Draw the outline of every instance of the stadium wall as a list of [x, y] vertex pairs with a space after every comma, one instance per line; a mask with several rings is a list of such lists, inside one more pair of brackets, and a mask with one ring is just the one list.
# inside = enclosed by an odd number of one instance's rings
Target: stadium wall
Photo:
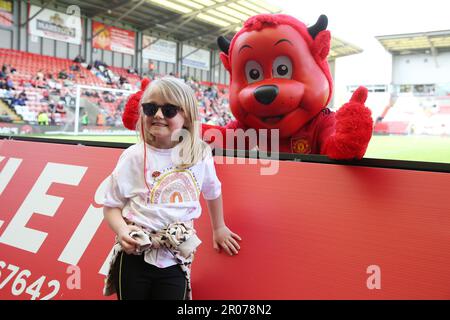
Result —
[[405, 84], [428, 84], [447, 83], [449, 78], [450, 70], [450, 52], [443, 52], [434, 57], [429, 54], [394, 55], [393, 56], [393, 73], [392, 75], [393, 83], [398, 85]]
[[13, 31], [9, 29], [3, 28], [0, 27], [0, 47], [7, 48], [12, 48], [13, 46]]

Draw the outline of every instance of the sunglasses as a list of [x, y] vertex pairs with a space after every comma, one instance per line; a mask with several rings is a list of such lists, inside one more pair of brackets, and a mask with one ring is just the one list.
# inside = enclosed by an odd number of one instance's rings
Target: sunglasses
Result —
[[151, 117], [155, 116], [159, 108], [160, 110], [161, 108], [162, 113], [165, 118], [170, 119], [176, 116], [179, 111], [181, 111], [181, 108], [177, 106], [171, 104], [157, 105], [156, 103], [150, 102], [148, 103], [142, 103], [143, 111], [146, 116], [151, 116]]

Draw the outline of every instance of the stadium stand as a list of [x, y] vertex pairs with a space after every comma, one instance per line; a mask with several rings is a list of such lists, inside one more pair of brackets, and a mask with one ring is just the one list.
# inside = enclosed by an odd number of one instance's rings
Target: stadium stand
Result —
[[416, 96], [412, 95], [406, 96], [397, 96], [394, 105], [386, 107], [382, 114], [378, 117], [374, 127], [374, 133], [379, 134], [411, 134], [434, 135], [450, 135], [450, 96], [430, 96], [426, 97]]
[[[7, 75], [12, 81], [13, 87], [9, 89], [0, 89], [0, 97], [3, 101], [3, 111], [8, 114], [8, 118], [2, 113], [1, 121], [6, 122], [13, 121], [17, 123], [37, 123], [39, 114], [43, 112], [48, 113], [51, 123], [58, 125], [64, 123], [67, 113], [72, 111], [67, 107], [74, 106], [75, 90], [73, 84], [90, 85], [108, 88], [120, 88], [135, 91], [140, 85], [141, 77], [123, 68], [109, 66], [98, 68], [84, 64], [76, 63], [72, 60], [46, 56], [9, 49], [0, 49], [0, 65], [5, 66]], [[214, 84], [210, 82], [200, 82], [190, 77], [183, 78], [194, 90], [199, 101], [199, 110], [204, 123], [224, 125], [233, 118], [228, 107], [228, 99], [227, 86]], [[83, 91], [82, 96], [88, 99], [93, 104], [100, 105], [107, 111], [105, 124], [114, 125], [120, 125], [121, 113], [125, 103], [125, 99], [116, 97], [106, 92], [88, 91]], [[112, 83], [102, 75], [111, 70]], [[68, 75], [65, 79], [61, 79], [60, 73]], [[161, 77], [165, 75], [156, 75], [155, 78]], [[10, 73], [11, 68], [16, 70]], [[76, 70], [71, 70], [76, 66]], [[5, 104], [10, 108], [5, 108]]]
[[395, 101], [378, 117], [373, 133], [388, 134], [409, 134], [440, 135], [450, 136], [450, 84], [448, 80], [448, 62], [450, 58], [450, 30], [441, 30], [415, 33], [376, 36], [376, 38], [380, 43], [392, 56], [392, 64], [391, 99]]

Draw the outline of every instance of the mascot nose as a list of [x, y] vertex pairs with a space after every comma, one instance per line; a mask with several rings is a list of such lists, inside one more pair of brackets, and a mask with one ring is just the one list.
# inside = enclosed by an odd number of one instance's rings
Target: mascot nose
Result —
[[254, 94], [255, 97], [257, 101], [263, 104], [267, 105], [273, 102], [273, 101], [277, 96], [279, 92], [279, 90], [277, 86], [273, 85], [264, 85], [255, 89]]

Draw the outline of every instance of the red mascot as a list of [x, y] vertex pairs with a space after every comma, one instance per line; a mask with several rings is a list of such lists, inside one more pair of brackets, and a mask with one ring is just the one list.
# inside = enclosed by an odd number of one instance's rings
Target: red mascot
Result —
[[[364, 104], [367, 97], [367, 89], [363, 87], [357, 89], [350, 100], [335, 113], [326, 108], [331, 98], [333, 84], [327, 61], [331, 39], [330, 32], [326, 30], [328, 22], [326, 15], [321, 15], [315, 25], [308, 28], [303, 23], [292, 17], [281, 14], [261, 14], [250, 18], [244, 23], [244, 27], [236, 34], [230, 42], [219, 36], [218, 43], [221, 50], [220, 57], [223, 64], [230, 74], [230, 108], [236, 120], [223, 127], [203, 125], [203, 133], [212, 128], [221, 130], [223, 138], [217, 147], [226, 148], [226, 129], [241, 129], [245, 132], [250, 129], [279, 130], [279, 151], [288, 153], [323, 154], [334, 159], [359, 159], [363, 157], [371, 137], [373, 124], [370, 111]], [[247, 144], [246, 149], [255, 147]]]
[[[258, 140], [262, 135], [256, 135], [256, 141], [245, 140], [244, 148], [253, 149], [257, 143], [259, 150], [263, 150], [308, 154], [323, 154], [334, 159], [359, 159], [363, 157], [371, 137], [373, 124], [370, 111], [364, 104], [367, 97], [367, 89], [363, 87], [357, 89], [350, 100], [335, 113], [330, 111], [327, 106], [331, 98], [333, 84], [327, 61], [331, 39], [330, 32], [326, 30], [328, 22], [326, 15], [321, 15], [316, 23], [309, 27], [292, 17], [281, 14], [261, 14], [250, 18], [244, 23], [244, 27], [229, 41], [220, 36], [218, 40], [221, 61], [230, 74], [230, 109], [237, 120], [230, 122], [225, 128], [202, 124], [203, 139], [219, 148], [227, 148], [227, 132], [232, 134], [234, 147], [238, 146], [238, 134], [249, 136], [250, 131], [267, 132], [266, 138], [271, 136], [270, 130], [278, 130], [279, 135], [278, 150], [272, 147], [274, 143], [261, 144]], [[131, 96], [126, 106], [123, 118], [124, 125], [133, 131], [137, 119], [140, 98], [145, 87], [144, 80], [141, 91]]]

